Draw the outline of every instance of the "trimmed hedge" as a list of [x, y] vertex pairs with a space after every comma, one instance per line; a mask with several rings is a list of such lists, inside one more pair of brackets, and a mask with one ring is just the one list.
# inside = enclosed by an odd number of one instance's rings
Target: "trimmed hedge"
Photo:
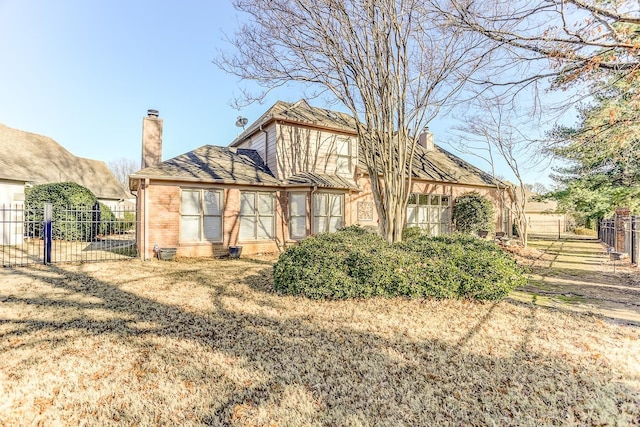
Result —
[[[57, 183], [37, 185], [28, 190], [25, 199], [26, 219], [32, 222], [34, 234], [38, 236], [42, 236], [42, 223], [44, 219], [44, 213], [43, 208], [45, 203], [51, 203], [53, 210], [52, 238], [58, 240], [71, 240], [91, 241], [99, 234], [111, 234], [115, 217], [108, 206], [98, 202], [96, 196], [87, 188], [72, 182]], [[99, 213], [94, 208], [99, 205]]]
[[314, 299], [335, 299], [402, 296], [424, 298], [460, 298], [482, 300], [498, 300], [504, 298], [514, 288], [527, 282], [524, 272], [510, 255], [504, 252], [494, 243], [463, 235], [434, 237], [418, 236], [408, 241], [390, 245], [379, 236], [357, 227], [349, 227], [336, 233], [323, 233], [303, 240], [300, 244], [285, 251], [273, 267], [274, 289], [285, 294], [301, 295]]

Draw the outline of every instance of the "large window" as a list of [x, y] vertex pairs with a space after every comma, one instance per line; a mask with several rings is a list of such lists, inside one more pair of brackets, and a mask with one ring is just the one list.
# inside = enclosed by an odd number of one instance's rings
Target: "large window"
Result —
[[352, 158], [351, 157], [351, 142], [350, 138], [339, 138], [337, 141], [336, 154], [337, 152], [336, 165], [336, 173], [350, 173], [351, 171]]
[[307, 197], [306, 193], [289, 193], [289, 220], [290, 238], [296, 240], [303, 239], [307, 234]]
[[344, 197], [342, 194], [323, 193], [316, 193], [313, 200], [314, 224], [313, 230], [315, 233], [326, 232], [335, 232], [344, 225], [343, 207]]
[[449, 233], [450, 231], [451, 212], [449, 204], [450, 200], [449, 196], [440, 195], [414, 194], [410, 195], [407, 207], [407, 227], [419, 227], [434, 236]]
[[240, 241], [270, 239], [274, 239], [274, 193], [270, 192], [255, 192], [241, 191], [240, 196], [240, 233], [239, 237]]
[[201, 241], [212, 241], [217, 242], [222, 240], [222, 191], [218, 190], [188, 189], [183, 189], [181, 193], [181, 206], [180, 241], [186, 242]]

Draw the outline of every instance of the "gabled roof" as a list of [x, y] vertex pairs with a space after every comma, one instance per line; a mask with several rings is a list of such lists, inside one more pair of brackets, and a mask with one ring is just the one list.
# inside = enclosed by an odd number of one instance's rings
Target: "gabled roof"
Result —
[[132, 179], [145, 178], [202, 182], [259, 185], [281, 185], [280, 181], [275, 178], [260, 156], [255, 150], [247, 149], [232, 149], [210, 145], [206, 145], [165, 161], [157, 165], [145, 168], [131, 175]]
[[36, 185], [49, 183], [66, 182], [74, 182], [89, 189], [100, 199], [121, 199], [130, 197], [125, 191], [104, 162], [75, 156], [51, 138], [44, 136], [11, 128], [0, 123], [0, 178], [30, 182]]
[[355, 133], [355, 120], [351, 115], [344, 113], [316, 107], [310, 106], [306, 100], [302, 99], [294, 103], [290, 103], [282, 101], [278, 101], [254, 122], [233, 141], [231, 142], [230, 146], [237, 145], [259, 130], [260, 126], [264, 126], [273, 121], [278, 120], [305, 125], [311, 125], [351, 133]]
[[[505, 185], [492, 176], [451, 153], [437, 146], [432, 152], [417, 144], [413, 164], [413, 177], [417, 179], [464, 184], [487, 186]], [[347, 114], [310, 106], [306, 100], [302, 99], [295, 103], [290, 103], [278, 101], [247, 129], [232, 142], [231, 146], [237, 145], [272, 120], [283, 120], [295, 124], [310, 125], [356, 134], [355, 119]], [[331, 181], [308, 176], [304, 179], [314, 185], [323, 185], [315, 182], [326, 181]], [[363, 160], [363, 155], [358, 155], [361, 169], [366, 170]], [[301, 178], [295, 176], [291, 183], [297, 183]]]

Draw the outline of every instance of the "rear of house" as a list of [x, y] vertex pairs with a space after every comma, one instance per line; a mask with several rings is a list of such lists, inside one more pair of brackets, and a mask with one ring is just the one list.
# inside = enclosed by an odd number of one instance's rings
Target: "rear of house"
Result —
[[[244, 254], [279, 251], [312, 234], [329, 231], [354, 224], [377, 229], [378, 221], [369, 177], [358, 153], [358, 143], [353, 118], [345, 114], [310, 106], [305, 100], [294, 103], [277, 102], [227, 147], [204, 146], [163, 162], [161, 158], [161, 119], [154, 113], [143, 119], [143, 168], [130, 177], [130, 189], [137, 194], [138, 230], [138, 247], [143, 258], [152, 258], [156, 247], [175, 247], [179, 256], [215, 256], [227, 254], [229, 246], [242, 246]], [[416, 152], [412, 190], [407, 209], [407, 226], [419, 226], [434, 235], [451, 232], [451, 210], [456, 197], [464, 192], [477, 191], [492, 200], [496, 210], [496, 229], [507, 231], [509, 226], [508, 196], [504, 186], [490, 176], [434, 144], [431, 134], [425, 134]]]

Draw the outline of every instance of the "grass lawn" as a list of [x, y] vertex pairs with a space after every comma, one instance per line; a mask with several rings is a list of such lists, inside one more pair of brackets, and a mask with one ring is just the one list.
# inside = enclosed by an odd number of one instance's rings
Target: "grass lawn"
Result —
[[640, 423], [640, 327], [616, 325], [596, 317], [517, 302], [484, 303], [382, 299], [327, 302], [279, 296], [271, 291], [271, 264], [267, 261], [206, 259], [169, 262], [136, 260], [0, 270], [0, 425], [305, 425], [391, 425], [626, 425]]

